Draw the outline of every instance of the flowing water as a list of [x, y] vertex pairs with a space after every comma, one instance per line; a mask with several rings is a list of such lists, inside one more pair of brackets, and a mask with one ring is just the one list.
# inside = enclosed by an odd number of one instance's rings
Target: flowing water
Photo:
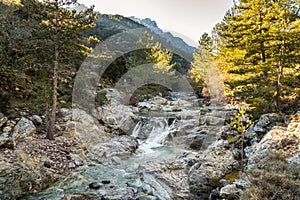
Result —
[[[163, 163], [171, 163], [180, 160], [181, 155], [193, 154], [194, 152], [181, 145], [176, 145], [176, 138], [174, 145], [165, 145], [177, 132], [177, 142], [182, 143], [196, 137], [199, 131], [204, 130], [208, 132], [218, 132], [219, 127], [215, 124], [209, 125], [211, 115], [205, 116], [200, 120], [199, 108], [189, 105], [180, 111], [172, 113], [161, 113], [161, 115], [149, 117], [141, 116], [139, 121], [134, 128], [131, 135], [132, 138], [138, 140], [139, 146], [133, 155], [126, 159], [119, 159], [108, 162], [101, 163], [96, 163], [79, 167], [66, 179], [58, 183], [54, 186], [40, 193], [23, 198], [29, 200], [43, 199], [60, 200], [65, 194], [74, 193], [94, 193], [100, 196], [105, 196], [105, 199], [136, 199], [141, 198], [148, 199], [173, 199], [172, 195], [172, 189], [153, 174], [146, 170], [147, 166], [151, 168], [153, 163], [158, 163], [158, 165], [163, 165]], [[101, 188], [97, 190], [90, 189], [89, 184], [93, 182], [101, 182], [108, 180], [110, 184], [102, 184]], [[182, 98], [186, 98], [186, 94], [182, 94]], [[204, 125], [199, 125], [202, 119]], [[184, 187], [188, 187], [186, 181]], [[143, 197], [151, 195], [150, 198]], [[222, 125], [222, 116], [220, 125]]]
[[[143, 174], [143, 170], [140, 170], [140, 166], [152, 161], [167, 160], [175, 159], [179, 155], [188, 150], [176, 147], [171, 147], [163, 145], [164, 142], [169, 133], [176, 128], [177, 120], [175, 120], [169, 125], [168, 118], [162, 117], [156, 117], [147, 120], [146, 122], [138, 122], [132, 132], [132, 137], [138, 138], [142, 130], [149, 133], [147, 139], [138, 139], [139, 143], [139, 147], [136, 151], [130, 158], [122, 160], [114, 164], [110, 163], [98, 164], [94, 166], [84, 166], [77, 169], [72, 176], [62, 182], [60, 182], [55, 186], [37, 194], [23, 198], [31, 200], [42, 199], [60, 200], [65, 194], [72, 193], [82, 193], [93, 192], [100, 196], [104, 196], [108, 199], [128, 199], [137, 198], [152, 190], [161, 190], [158, 188], [152, 188], [144, 182], [145, 176], [152, 180], [152, 184], [156, 184], [160, 188], [162, 183], [156, 182], [155, 178], [148, 174]], [[88, 185], [93, 182], [101, 182], [104, 180], [108, 180], [112, 183], [104, 186], [98, 190], [91, 190]], [[165, 192], [162, 188], [161, 194]], [[155, 195], [159, 197], [159, 194]]]

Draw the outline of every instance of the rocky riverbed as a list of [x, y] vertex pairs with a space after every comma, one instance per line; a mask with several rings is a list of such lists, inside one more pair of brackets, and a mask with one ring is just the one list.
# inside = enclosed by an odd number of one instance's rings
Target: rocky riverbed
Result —
[[285, 155], [288, 163], [300, 164], [300, 122], [298, 117], [284, 123], [280, 116], [273, 113], [264, 115], [247, 130], [242, 143], [239, 134], [227, 128], [226, 124], [236, 111], [232, 106], [199, 105], [199, 101], [193, 94], [181, 93], [173, 93], [165, 97], [157, 96], [146, 101], [138, 103], [134, 106], [122, 104], [122, 94], [114, 89], [104, 89], [107, 98], [114, 96], [112, 100], [90, 113], [78, 108], [60, 110], [59, 117], [56, 127], [57, 133], [55, 142], [46, 140], [42, 131], [43, 117], [24, 113], [22, 117], [15, 119], [8, 119], [4, 115], [0, 115], [0, 126], [1, 130], [0, 141], [0, 183], [0, 199], [66, 199], [224, 199], [238, 199], [244, 190], [250, 187], [252, 183], [247, 176], [247, 171], [261, 166], [271, 151], [278, 152]]

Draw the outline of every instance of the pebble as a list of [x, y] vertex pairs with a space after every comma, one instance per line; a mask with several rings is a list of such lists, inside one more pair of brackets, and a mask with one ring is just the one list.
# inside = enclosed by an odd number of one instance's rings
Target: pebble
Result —
[[101, 184], [97, 182], [93, 182], [89, 184], [89, 187], [92, 189], [99, 189], [101, 186]]
[[106, 184], [110, 184], [112, 182], [109, 180], [104, 180], [102, 181], [101, 182], [101, 183]]

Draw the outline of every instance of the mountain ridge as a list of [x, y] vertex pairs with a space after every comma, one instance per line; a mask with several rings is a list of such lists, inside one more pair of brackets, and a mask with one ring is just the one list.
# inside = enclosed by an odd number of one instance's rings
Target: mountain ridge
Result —
[[133, 16], [128, 17], [128, 18], [143, 25], [151, 30], [157, 34], [164, 38], [173, 45], [181, 49], [187, 53], [192, 54], [196, 49], [196, 48], [191, 46], [184, 41], [181, 37], [175, 36], [170, 32], [163, 31], [161, 28], [159, 28], [155, 20], [148, 18], [141, 19], [134, 16]]

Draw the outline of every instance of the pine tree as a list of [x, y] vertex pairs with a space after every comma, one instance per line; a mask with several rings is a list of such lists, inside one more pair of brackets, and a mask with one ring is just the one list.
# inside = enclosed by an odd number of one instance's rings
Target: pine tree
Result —
[[69, 62], [73, 62], [79, 54], [78, 51], [91, 51], [79, 42], [82, 36], [80, 34], [84, 31], [94, 27], [94, 23], [97, 18], [97, 14], [93, 13], [93, 7], [84, 11], [78, 13], [65, 8], [77, 4], [73, 1], [67, 0], [46, 0], [42, 2], [39, 2], [35, 0], [22, 0], [22, 3], [27, 11], [27, 13], [30, 17], [40, 21], [39, 25], [35, 27], [32, 33], [32, 37], [37, 41], [36, 46], [40, 41], [44, 46], [40, 47], [44, 55], [49, 52], [47, 60], [54, 59], [53, 72], [53, 85], [52, 100], [51, 121], [47, 137], [48, 139], [53, 140], [54, 138], [54, 127], [56, 119], [57, 99], [58, 93], [59, 69], [61, 65]]
[[228, 91], [232, 90], [232, 96], [240, 98], [256, 106], [260, 106], [265, 111], [273, 109], [282, 110], [282, 98], [295, 92], [286, 87], [287, 82], [283, 81], [288, 77], [291, 79], [294, 66], [299, 62], [299, 56], [297, 42], [299, 38], [299, 26], [297, 25], [299, 20], [299, 2], [293, 0], [288, 2], [283, 0], [274, 1], [270, 0], [242, 0], [236, 2], [234, 7], [228, 11], [221, 23], [217, 25], [214, 31], [217, 33], [217, 40], [219, 45], [217, 62], [225, 74], [227, 78]]

